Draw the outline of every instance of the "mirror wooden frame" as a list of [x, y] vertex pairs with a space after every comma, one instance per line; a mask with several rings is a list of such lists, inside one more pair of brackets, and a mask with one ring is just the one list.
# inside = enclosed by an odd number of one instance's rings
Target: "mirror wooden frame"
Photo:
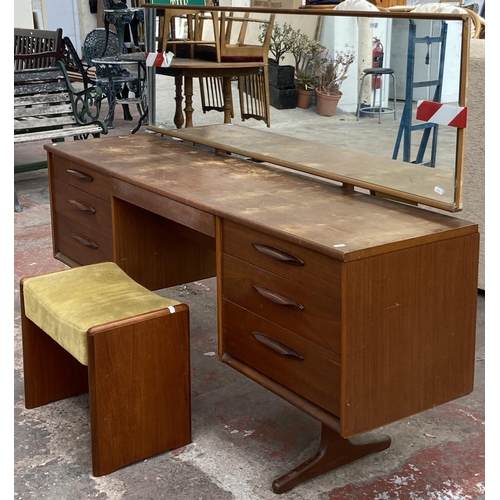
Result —
[[[331, 8], [316, 8], [282, 9], [196, 6], [201, 11], [269, 13], [279, 15], [324, 16], [333, 17], [349, 17], [383, 19], [403, 19], [447, 21], [458, 21], [462, 23], [461, 56], [461, 65], [459, 73], [459, 93], [458, 106], [467, 107], [468, 67], [472, 23], [469, 14], [444, 14], [415, 12], [361, 11], [335, 10]], [[331, 180], [340, 182], [349, 186], [368, 190], [373, 194], [390, 198], [400, 201], [429, 206], [451, 212], [456, 212], [462, 209], [463, 180], [465, 157], [465, 142], [466, 128], [457, 128], [456, 154], [455, 161], [455, 181], [453, 202], [449, 203], [426, 197], [399, 189], [387, 184], [383, 185], [362, 179], [352, 178], [342, 173], [335, 172], [334, 168], [324, 171], [310, 168], [306, 165], [281, 163], [286, 167]], [[189, 11], [193, 7], [155, 3], [141, 5], [145, 7], [146, 43], [146, 51], [155, 51], [156, 33], [150, 28], [155, 26], [156, 9], [172, 9]], [[148, 96], [150, 125], [155, 131], [155, 118], [156, 92], [154, 83], [156, 73], [154, 68], [148, 66]], [[187, 129], [162, 130], [166, 135], [187, 139], [186, 133]], [[213, 141], [207, 141], [206, 145], [214, 147]]]

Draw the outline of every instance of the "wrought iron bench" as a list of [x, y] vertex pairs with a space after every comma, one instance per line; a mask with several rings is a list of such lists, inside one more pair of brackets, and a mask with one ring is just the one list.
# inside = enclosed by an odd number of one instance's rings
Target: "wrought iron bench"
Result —
[[[43, 140], [61, 141], [68, 137], [76, 139], [85, 139], [91, 136], [96, 137], [107, 133], [107, 127], [99, 118], [102, 95], [102, 90], [99, 86], [88, 87], [82, 90], [77, 90], [72, 86], [63, 63], [59, 60], [54, 67], [14, 70], [14, 144]], [[46, 167], [46, 161], [15, 166], [14, 173], [30, 171]], [[22, 211], [14, 189], [15, 212]]]

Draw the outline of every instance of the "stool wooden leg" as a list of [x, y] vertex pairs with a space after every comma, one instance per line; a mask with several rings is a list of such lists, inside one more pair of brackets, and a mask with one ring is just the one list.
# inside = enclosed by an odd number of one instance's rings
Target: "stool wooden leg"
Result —
[[24, 375], [25, 407], [29, 409], [41, 406], [51, 402], [86, 392], [88, 388], [87, 368], [78, 361], [34, 323], [25, 316], [23, 288], [21, 281], [20, 289]]
[[189, 340], [189, 317], [187, 304], [175, 305], [175, 313], [170, 313], [169, 309], [154, 312], [90, 329], [88, 333], [89, 369], [89, 387], [91, 422], [93, 473], [96, 477], [107, 474], [121, 467], [165, 451], [184, 446], [191, 442], [190, 363]]

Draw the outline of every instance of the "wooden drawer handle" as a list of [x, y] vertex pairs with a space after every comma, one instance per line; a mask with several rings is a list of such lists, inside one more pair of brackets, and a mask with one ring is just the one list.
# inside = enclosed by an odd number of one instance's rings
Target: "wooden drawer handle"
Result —
[[253, 243], [252, 245], [256, 250], [265, 255], [273, 259], [290, 265], [299, 266], [303, 266], [305, 262], [291, 254], [268, 245]]
[[71, 233], [71, 237], [73, 238], [85, 246], [89, 247], [93, 249], [97, 249], [98, 245], [94, 242], [93, 241], [86, 238], [75, 233]]
[[74, 206], [77, 210], [87, 213], [91, 214], [95, 214], [96, 210], [91, 206], [85, 203], [72, 199], [68, 199], [69, 203]]
[[84, 173], [78, 170], [71, 169], [67, 169], [67, 172], [79, 180], [85, 182], [91, 182], [94, 180], [91, 176]]
[[303, 356], [288, 346], [281, 342], [273, 338], [258, 332], [251, 332], [254, 338], [277, 353], [282, 355], [295, 357], [303, 361], [304, 357]]
[[276, 304], [287, 307], [297, 310], [304, 310], [304, 306], [298, 302], [280, 293], [258, 285], [253, 285], [253, 287], [260, 295]]

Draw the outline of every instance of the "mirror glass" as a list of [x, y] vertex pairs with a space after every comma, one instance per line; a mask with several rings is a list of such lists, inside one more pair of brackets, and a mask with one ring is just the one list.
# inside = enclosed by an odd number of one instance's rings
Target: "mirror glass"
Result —
[[[307, 146], [300, 141], [312, 143], [315, 154], [301, 157], [294, 151], [283, 165], [385, 196], [453, 211], [461, 210], [461, 187], [464, 151], [463, 146], [465, 129], [451, 125], [453, 117], [465, 105], [467, 44], [463, 40], [468, 29], [467, 16], [455, 15], [378, 12], [351, 12], [326, 9], [298, 9], [292, 10], [252, 8], [250, 16], [263, 19], [275, 14], [269, 59], [273, 59], [276, 43], [283, 34], [298, 33], [321, 45], [334, 60], [352, 60], [340, 84], [341, 97], [333, 116], [318, 115], [318, 97], [314, 94], [309, 108], [297, 107], [296, 81], [278, 91], [271, 89], [269, 126], [262, 120], [241, 118], [237, 77], [231, 78], [233, 115], [231, 123], [293, 138], [298, 146]], [[175, 79], [150, 68], [148, 76], [149, 86], [155, 86], [150, 98], [153, 105], [149, 125], [164, 129], [182, 138], [185, 122], [179, 129], [174, 120], [175, 109], [181, 98], [176, 92]], [[193, 77], [192, 127], [224, 123], [222, 110], [203, 110], [200, 80]], [[445, 117], [416, 119], [417, 106], [421, 101], [435, 101], [445, 104]], [[248, 23], [245, 44], [261, 45], [265, 29], [260, 22]], [[163, 5], [155, 5], [154, 26], [156, 42], [161, 36], [162, 13], [170, 8]], [[297, 66], [293, 53], [285, 51], [279, 61], [279, 66]], [[268, 157], [273, 156], [272, 139], [268, 143], [255, 144], [255, 148]], [[389, 69], [391, 74], [364, 76], [364, 70], [375, 67]], [[213, 34], [213, 26], [205, 20], [202, 37], [209, 39]], [[182, 19], [177, 19], [178, 36], [189, 37]], [[228, 9], [200, 7], [208, 16], [212, 12], [220, 13]], [[322, 162], [313, 161], [323, 149]], [[269, 61], [270, 76], [276, 68]], [[380, 98], [384, 112], [379, 116]], [[239, 33], [239, 27], [234, 29], [233, 38]], [[187, 105], [183, 95], [182, 108]]]

